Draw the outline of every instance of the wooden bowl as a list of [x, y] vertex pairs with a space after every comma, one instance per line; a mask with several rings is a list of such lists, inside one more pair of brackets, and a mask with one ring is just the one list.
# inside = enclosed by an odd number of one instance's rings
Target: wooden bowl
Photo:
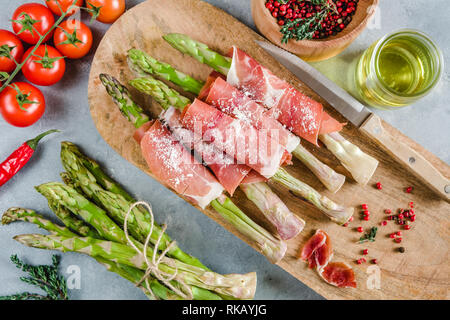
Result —
[[359, 0], [357, 9], [350, 23], [345, 29], [334, 36], [320, 40], [306, 40], [296, 41], [292, 39], [286, 44], [281, 43], [282, 34], [280, 32], [280, 27], [276, 20], [265, 6], [266, 0], [252, 0], [251, 5], [253, 19], [257, 28], [265, 37], [278, 46], [297, 55], [307, 61], [318, 61], [330, 58], [338, 54], [348, 47], [364, 29], [373, 15], [378, 4], [378, 0]]

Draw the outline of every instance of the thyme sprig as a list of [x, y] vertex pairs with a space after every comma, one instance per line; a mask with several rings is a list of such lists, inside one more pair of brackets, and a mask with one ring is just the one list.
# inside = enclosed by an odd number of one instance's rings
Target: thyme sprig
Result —
[[285, 20], [285, 24], [281, 27], [280, 31], [283, 35], [280, 43], [287, 43], [291, 39], [299, 40], [303, 40], [312, 39], [315, 32], [322, 29], [322, 22], [328, 15], [332, 11], [336, 11], [336, 7], [333, 1], [327, 0], [308, 0], [313, 4], [322, 6], [322, 10], [313, 14], [310, 18], [298, 18], [293, 20], [287, 19]]
[[28, 277], [20, 277], [20, 280], [24, 282], [38, 287], [46, 293], [46, 295], [34, 293], [26, 292], [5, 296], [0, 296], [0, 300], [68, 300], [67, 288], [65, 279], [59, 272], [60, 257], [57, 255], [53, 255], [51, 265], [41, 265], [35, 266], [27, 264], [18, 258], [17, 255], [12, 255], [10, 259], [17, 267], [28, 274]]
[[369, 232], [368, 232], [362, 236], [359, 240], [359, 243], [363, 243], [368, 241], [373, 242], [375, 241], [375, 239], [377, 232], [378, 228], [376, 227], [372, 227]]

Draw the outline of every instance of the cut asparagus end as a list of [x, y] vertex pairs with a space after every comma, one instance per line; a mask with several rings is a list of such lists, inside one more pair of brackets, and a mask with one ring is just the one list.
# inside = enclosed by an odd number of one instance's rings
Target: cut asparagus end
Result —
[[293, 214], [284, 203], [270, 188], [266, 183], [262, 182], [242, 184], [239, 186], [244, 192], [249, 200], [251, 200], [260, 210], [263, 214], [276, 228], [279, 235], [282, 240], [288, 240], [294, 237], [302, 231], [305, 225], [304, 221]]
[[305, 164], [322, 183], [330, 192], [336, 193], [342, 187], [345, 182], [345, 176], [338, 173], [328, 166], [317, 159], [317, 158], [301, 145], [298, 145], [298, 147], [292, 151], [293, 155]]
[[376, 159], [362, 151], [361, 149], [350, 142], [337, 132], [335, 132], [325, 135], [320, 135], [319, 138], [334, 155], [339, 159], [342, 164], [351, 174], [354, 179], [358, 184], [365, 185], [369, 182], [375, 171], [379, 163]]
[[324, 196], [308, 185], [293, 177], [284, 169], [280, 168], [275, 175], [270, 179], [281, 184], [286, 187], [294, 193], [312, 204], [333, 221], [339, 224], [345, 224], [350, 219], [354, 212], [354, 208], [341, 206]]
[[99, 77], [107, 92], [111, 97], [121, 112], [136, 128], [140, 128], [143, 124], [149, 122], [149, 118], [137, 104], [131, 99], [131, 95], [126, 87], [121, 84], [117, 79], [109, 75], [105, 74], [100, 74]]
[[231, 65], [232, 59], [224, 56], [212, 50], [206, 45], [200, 42], [196, 41], [184, 34], [171, 33], [163, 36], [163, 39], [176, 49], [183, 53], [187, 54], [194, 58], [200, 62], [208, 65], [217, 71], [225, 75], [227, 75]]
[[288, 246], [281, 240], [277, 239], [266, 230], [257, 224], [246, 215], [226, 196], [222, 195], [221, 197], [212, 201], [211, 206], [226, 220], [231, 224], [240, 232], [256, 244], [261, 253], [265, 256], [273, 263], [279, 262], [284, 256]]
[[147, 77], [137, 78], [130, 81], [129, 80], [129, 84], [141, 92], [149, 95], [157, 101], [161, 105], [164, 110], [172, 106], [179, 109], [183, 109], [186, 105], [190, 103], [190, 100], [180, 94], [175, 90], [170, 88], [164, 83], [150, 76], [145, 76]]
[[140, 50], [136, 49], [130, 49], [127, 54], [127, 58], [130, 69], [134, 71], [140, 77], [146, 74], [150, 74], [171, 82], [181, 87], [185, 91], [197, 94], [203, 88], [203, 83], [177, 70], [170, 65], [159, 61]]

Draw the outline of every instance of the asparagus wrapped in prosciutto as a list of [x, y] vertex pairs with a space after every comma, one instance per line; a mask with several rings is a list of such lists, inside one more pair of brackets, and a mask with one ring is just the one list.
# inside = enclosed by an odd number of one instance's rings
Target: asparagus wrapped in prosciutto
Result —
[[[349, 220], [353, 213], [354, 209], [341, 206], [335, 203], [326, 197], [321, 195], [311, 187], [288, 174], [288, 172], [279, 167], [279, 163], [270, 163], [270, 169], [274, 172], [272, 176], [269, 175], [270, 180], [279, 183], [306, 200], [316, 207], [333, 221], [339, 224], [344, 224]], [[219, 110], [202, 102], [197, 99], [194, 103], [187, 105], [183, 111], [184, 115], [182, 123], [184, 127], [192, 131], [200, 130], [200, 134], [205, 134], [208, 129], [216, 130], [219, 126], [224, 130], [230, 127], [240, 127], [242, 122], [241, 120], [230, 117]], [[130, 81], [130, 84], [139, 90], [150, 95], [163, 105], [167, 103], [161, 93], [162, 92], [153, 86], [159, 82], [163, 87], [165, 84], [158, 80], [148, 76], [145, 78], [140, 78]], [[234, 146], [238, 145], [238, 141], [233, 141], [231, 147], [229, 142], [223, 141], [224, 134], [216, 139], [214, 131], [211, 134], [217, 148], [221, 149], [225, 153]], [[255, 165], [250, 163], [247, 164], [256, 171], [261, 170], [262, 164]], [[144, 86], [148, 81], [152, 82], [152, 86]], [[177, 93], [183, 101], [187, 98]], [[171, 96], [172, 101], [175, 97], [172, 89]], [[244, 156], [243, 162], [248, 161]], [[258, 173], [265, 175], [262, 171]], [[241, 125], [245, 127], [245, 123]]]
[[[247, 97], [245, 98], [235, 96], [231, 96], [227, 107], [220, 110], [231, 116], [245, 117], [253, 125], [258, 129], [270, 130], [278, 135], [277, 139], [284, 147], [309, 168], [328, 189], [334, 193], [338, 191], [345, 182], [345, 176], [337, 173], [332, 169], [320, 161], [304, 147], [300, 143], [300, 139], [283, 126], [267, 112], [265, 112], [265, 108], [261, 106]], [[128, 52], [128, 60], [130, 68], [140, 76], [144, 76], [147, 74], [155, 75], [166, 80], [170, 81], [179, 86], [184, 90], [198, 95], [200, 99], [204, 100], [210, 91], [210, 87], [216, 78], [222, 75], [217, 72], [213, 73], [214, 77], [209, 77], [206, 84], [191, 77], [175, 69], [166, 63], [160, 62], [142, 51], [137, 49], [130, 49]], [[221, 90], [222, 95], [233, 92], [222, 85], [218, 89], [226, 89], [227, 91]], [[214, 101], [210, 100], [207, 102], [216, 106]], [[231, 104], [233, 108], [228, 107]]]
[[[178, 92], [170, 88], [160, 81], [150, 78], [146, 78], [132, 83], [142, 91], [149, 91], [153, 92], [153, 97], [167, 110], [160, 116], [160, 120], [166, 125], [177, 140], [190, 150], [194, 150], [196, 154], [200, 154], [203, 156], [198, 160], [204, 162], [213, 172], [218, 180], [228, 193], [232, 195], [237, 187], [241, 184], [252, 169], [243, 164], [237, 164], [225, 154], [216, 150], [212, 145], [202, 141], [201, 137], [196, 139], [192, 131], [187, 130], [181, 126], [180, 119], [181, 114], [179, 110], [174, 107], [170, 106], [170, 102], [182, 109], [189, 101], [189, 99], [181, 97]], [[294, 237], [304, 229], [305, 221], [293, 214], [277, 195], [267, 186], [264, 187], [251, 183], [246, 183], [247, 195], [253, 194], [253, 197], [248, 197], [261, 211], [268, 220], [273, 223], [277, 230], [278, 234], [282, 240], [287, 240]], [[103, 81], [110, 79], [109, 87], [115, 86], [119, 90], [125, 92], [126, 89], [117, 81], [105, 75]], [[263, 190], [267, 198], [263, 201], [263, 197], [256, 197]], [[259, 182], [261, 186], [265, 182]]]
[[[134, 124], [137, 128], [145, 128], [134, 137], [140, 143], [142, 152], [151, 172], [155, 175], [158, 180], [185, 197], [203, 209], [210, 205], [227, 221], [243, 234], [251, 240], [270, 261], [276, 263], [282, 259], [286, 251], [287, 247], [285, 243], [275, 238], [267, 231], [249, 218], [227, 197], [223, 194], [224, 188], [208, 170], [205, 166], [198, 162], [184, 146], [180, 144], [170, 132], [158, 119], [143, 125]], [[145, 117], [141, 108], [132, 101], [126, 88], [121, 85], [118, 81], [108, 75], [102, 74], [100, 78], [107, 91], [125, 115], [129, 114], [128, 105], [132, 105], [131, 109], [143, 115], [128, 119], [140, 119]], [[126, 100], [126, 104], [121, 102]]]
[[223, 56], [207, 47], [206, 45], [181, 34], [169, 34], [162, 37], [176, 49], [193, 57], [199, 61], [207, 64], [220, 73], [227, 76], [227, 82], [238, 88], [255, 100], [271, 110], [274, 117], [294, 133], [316, 145], [319, 138], [335, 156], [340, 160], [343, 165], [352, 175], [355, 181], [363, 185], [367, 184], [378, 166], [378, 161], [348, 141], [338, 133], [343, 126], [324, 111], [321, 104], [304, 95], [286, 82], [278, 78], [269, 70], [261, 65], [255, 60], [237, 47], [233, 47], [232, 58]]

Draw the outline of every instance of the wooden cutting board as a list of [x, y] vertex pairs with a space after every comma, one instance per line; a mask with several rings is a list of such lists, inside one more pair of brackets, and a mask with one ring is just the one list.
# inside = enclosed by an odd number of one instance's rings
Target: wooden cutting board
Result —
[[[317, 157], [348, 177], [346, 184], [337, 194], [330, 194], [310, 172], [297, 160], [288, 169], [292, 175], [301, 179], [338, 203], [356, 207], [355, 219], [347, 228], [334, 224], [315, 208], [292, 195], [283, 187], [272, 185], [273, 189], [292, 210], [306, 221], [306, 227], [300, 235], [288, 242], [288, 252], [279, 265], [298, 279], [328, 299], [447, 299], [450, 284], [448, 250], [450, 225], [449, 220], [450, 204], [441, 200], [349, 123], [342, 132], [344, 136], [381, 162], [370, 184], [364, 187], [356, 184], [329, 151], [324, 148], [317, 149], [305, 144]], [[270, 69], [277, 75], [293, 84], [306, 94], [323, 103], [328, 112], [344, 123], [345, 119], [316, 94], [302, 83], [254, 43], [255, 39], [262, 40], [259, 35], [223, 11], [199, 0], [172, 0], [168, 1], [150, 0], [136, 6], [124, 14], [108, 31], [99, 45], [91, 68], [88, 93], [91, 113], [98, 130], [107, 143], [127, 160], [151, 176], [137, 144], [132, 137], [134, 128], [121, 114], [100, 83], [98, 75], [103, 72], [111, 74], [124, 83], [133, 78], [126, 65], [126, 51], [132, 47], [141, 49], [198, 79], [206, 79], [210, 69], [191, 58], [181, 54], [161, 39], [162, 34], [174, 32], [184, 33], [209, 45], [213, 49], [225, 54], [232, 45], [237, 45]], [[339, 289], [327, 284], [313, 271], [307, 268], [305, 263], [294, 258], [300, 248], [318, 227], [328, 232], [334, 245], [334, 261], [349, 262], [354, 268], [358, 285], [358, 289]], [[385, 217], [383, 209], [406, 208], [410, 201], [414, 201], [417, 219], [410, 231], [404, 231], [402, 246], [407, 250], [403, 254], [396, 251], [399, 246], [387, 234], [401, 229], [391, 221], [386, 227], [380, 227], [376, 242], [362, 245], [356, 242], [361, 235], [355, 230], [359, 225], [367, 229], [378, 225]], [[431, 153], [384, 122], [385, 127], [396, 137], [420, 152], [446, 176], [450, 176], [450, 167]], [[377, 258], [381, 276], [380, 289], [370, 289], [367, 283], [370, 263], [358, 265], [354, 261], [361, 257], [362, 248], [369, 248], [369, 258]], [[238, 190], [232, 200], [255, 220], [266, 226], [268, 222], [261, 218], [255, 206]], [[132, 90], [133, 95], [150, 114], [157, 115], [162, 110], [156, 103]], [[247, 242], [236, 230], [211, 209], [201, 211]], [[362, 203], [368, 204], [371, 212], [371, 220], [367, 222], [360, 220], [359, 211]], [[377, 180], [383, 184], [383, 190], [377, 190], [373, 185]], [[414, 191], [410, 194], [403, 192], [406, 186], [414, 186]]]

